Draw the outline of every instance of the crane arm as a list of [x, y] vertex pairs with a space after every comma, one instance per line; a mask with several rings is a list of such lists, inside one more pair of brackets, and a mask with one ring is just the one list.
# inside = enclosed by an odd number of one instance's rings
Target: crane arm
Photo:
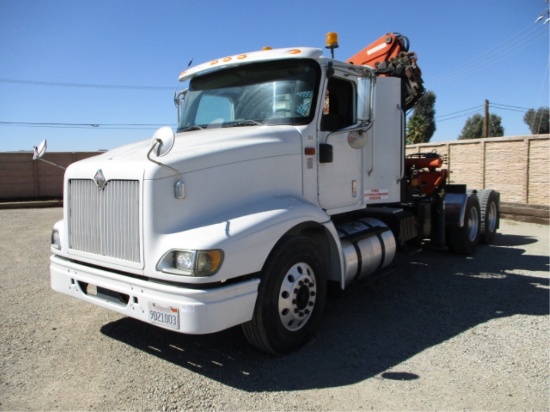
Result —
[[408, 38], [397, 33], [389, 33], [381, 37], [345, 61], [352, 64], [369, 66], [375, 69], [377, 75], [382, 76], [399, 77], [404, 79], [405, 93], [404, 99], [405, 105], [405, 110], [411, 109], [422, 96], [425, 92], [421, 71], [417, 64], [417, 55], [413, 52], [409, 52], [409, 42]]

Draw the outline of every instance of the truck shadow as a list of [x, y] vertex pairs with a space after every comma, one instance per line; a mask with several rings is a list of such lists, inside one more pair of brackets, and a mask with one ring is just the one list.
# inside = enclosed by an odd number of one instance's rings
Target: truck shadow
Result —
[[300, 390], [334, 387], [353, 384], [378, 375], [383, 379], [411, 380], [423, 378], [413, 371], [392, 371], [396, 366], [420, 352], [446, 341], [478, 325], [491, 320], [519, 314], [541, 316], [549, 314], [548, 289], [548, 278], [525, 275], [517, 272], [534, 271], [547, 272], [549, 268], [549, 257], [526, 255], [518, 246], [537, 241], [533, 238], [498, 234], [494, 246], [481, 246], [481, 253], [469, 258], [451, 255], [445, 252], [427, 251], [399, 260], [393, 273], [371, 284], [358, 284], [346, 291], [331, 295], [328, 300], [322, 324], [313, 340], [298, 351], [283, 357], [275, 357], [264, 354], [249, 346], [238, 327], [216, 334], [200, 336], [183, 335], [157, 328], [130, 318], [124, 318], [103, 326], [101, 331], [104, 335], [226, 385], [250, 392]]

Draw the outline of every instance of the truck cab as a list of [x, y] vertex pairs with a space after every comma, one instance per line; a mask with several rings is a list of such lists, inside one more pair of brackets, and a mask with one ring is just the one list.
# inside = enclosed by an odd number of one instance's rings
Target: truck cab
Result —
[[[401, 138], [403, 127], [403, 111], [400, 105], [400, 80], [391, 78], [377, 78], [372, 69], [347, 63], [339, 63], [323, 57], [321, 49], [268, 50], [216, 61], [182, 74], [179, 80], [183, 82], [190, 78], [187, 91], [178, 94], [178, 133], [187, 133], [199, 130], [239, 127], [267, 127], [275, 131], [290, 125], [296, 133], [295, 143], [300, 143], [300, 150], [294, 150], [301, 165], [300, 179], [296, 179], [301, 188], [297, 188], [305, 200], [317, 205], [332, 215], [364, 207], [368, 203], [398, 201], [403, 170], [404, 145]], [[382, 136], [374, 140], [374, 134]], [[384, 166], [375, 166], [378, 161]], [[376, 100], [376, 114], [373, 107]]]

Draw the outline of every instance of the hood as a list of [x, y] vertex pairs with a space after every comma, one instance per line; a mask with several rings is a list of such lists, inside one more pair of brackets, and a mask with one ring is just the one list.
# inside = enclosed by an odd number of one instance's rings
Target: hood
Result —
[[[229, 164], [272, 157], [301, 154], [301, 134], [294, 126], [282, 125], [270, 125], [230, 128], [218, 128], [178, 133], [172, 149], [166, 156], [160, 157], [150, 154], [152, 159], [177, 170], [182, 174]], [[147, 154], [151, 146], [150, 139], [111, 150], [98, 156], [83, 160], [71, 166], [71, 170], [78, 173], [77, 168], [84, 168], [87, 172], [90, 166], [95, 169], [107, 168], [111, 169], [115, 166], [129, 172], [138, 169], [144, 172], [144, 179], [156, 179], [170, 176], [175, 173], [167, 168], [154, 163], [147, 159]]]

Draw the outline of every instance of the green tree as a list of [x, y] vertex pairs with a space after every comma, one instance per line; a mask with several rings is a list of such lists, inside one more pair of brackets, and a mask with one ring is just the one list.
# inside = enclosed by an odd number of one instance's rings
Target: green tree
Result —
[[528, 126], [532, 134], [548, 134], [550, 131], [550, 111], [548, 107], [540, 107], [538, 110], [530, 109], [525, 113], [523, 120]]
[[[465, 124], [459, 137], [457, 138], [460, 140], [469, 139], [473, 139], [482, 138], [483, 136], [484, 118], [480, 114], [476, 114], [471, 117], [467, 119]], [[504, 135], [504, 129], [501, 124], [502, 120], [500, 116], [493, 114], [489, 114], [489, 130], [488, 137], [499, 137]]]
[[428, 125], [426, 119], [417, 115], [416, 117], [411, 117], [407, 123], [407, 127], [406, 144], [412, 144], [423, 143], [426, 132]]
[[407, 137], [406, 135], [407, 144], [426, 143], [430, 141], [436, 129], [435, 118], [435, 106], [436, 96], [434, 92], [428, 91], [417, 103], [410, 118], [407, 123]]

